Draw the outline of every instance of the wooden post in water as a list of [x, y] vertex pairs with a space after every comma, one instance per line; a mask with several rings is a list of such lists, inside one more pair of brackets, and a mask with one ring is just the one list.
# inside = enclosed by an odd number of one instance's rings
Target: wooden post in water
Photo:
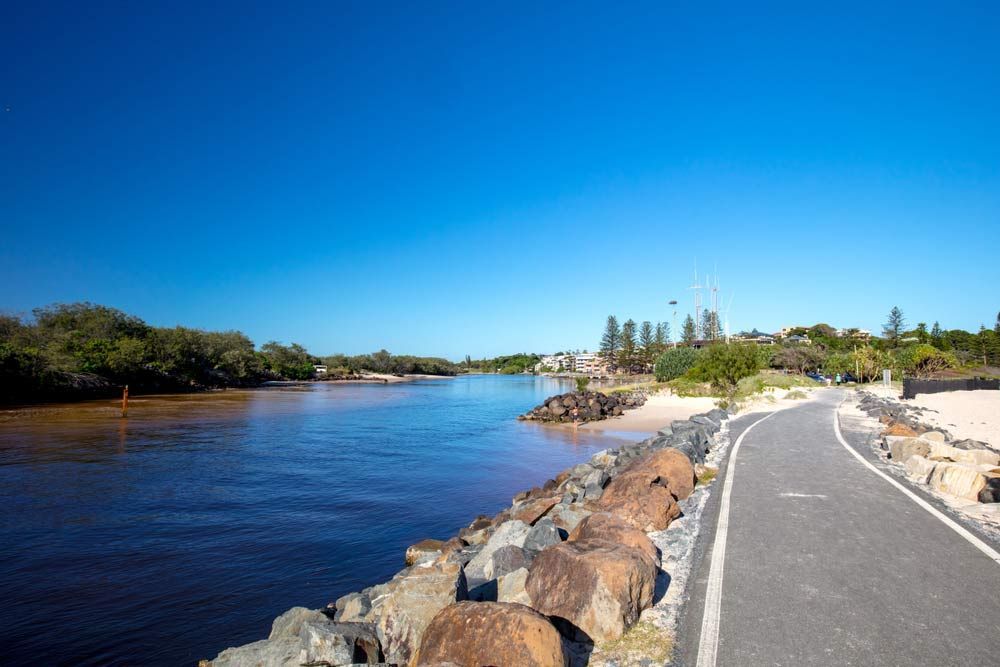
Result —
[[129, 392], [128, 385], [125, 385], [123, 392], [122, 400], [121, 413], [122, 418], [126, 418], [128, 410], [128, 398]]

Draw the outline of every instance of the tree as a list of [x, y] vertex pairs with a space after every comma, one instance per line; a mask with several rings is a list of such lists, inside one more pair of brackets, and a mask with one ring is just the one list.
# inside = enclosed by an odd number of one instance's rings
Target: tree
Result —
[[655, 336], [655, 342], [661, 352], [665, 350], [670, 340], [671, 333], [669, 324], [664, 322], [660, 322], [656, 325]]
[[685, 317], [685, 319], [682, 326], [681, 341], [688, 344], [692, 343], [696, 338], [697, 334], [694, 321], [690, 314]]
[[915, 330], [916, 335], [918, 338], [920, 343], [927, 343], [929, 336], [926, 323], [920, 322], [917, 326]]
[[994, 332], [999, 335], [1000, 335], [1000, 312], [998, 312], [995, 325], [994, 328]]
[[704, 339], [715, 341], [721, 339], [723, 336], [717, 312], [710, 310], [704, 310], [702, 318], [702, 335]]
[[898, 307], [894, 306], [890, 312], [886, 323], [883, 327], [883, 332], [885, 336], [890, 342], [892, 347], [897, 346], [901, 334], [904, 330], [905, 324], [905, 319], [903, 313]]
[[654, 330], [650, 321], [644, 321], [641, 325], [639, 331], [639, 343], [641, 350], [640, 354], [644, 372], [652, 365], [656, 355]]
[[825, 358], [823, 351], [817, 347], [806, 345], [788, 345], [779, 347], [775, 352], [772, 358], [772, 364], [778, 367], [803, 373], [807, 371], [819, 369]]
[[602, 337], [599, 354], [607, 361], [613, 373], [617, 365], [618, 355], [621, 348], [622, 342], [622, 331], [615, 316], [609, 315], [607, 319], [604, 333]]
[[760, 361], [755, 344], [715, 344], [702, 351], [695, 369], [696, 374], [711, 383], [712, 387], [731, 399], [735, 393], [739, 379], [755, 375], [760, 369]]
[[666, 382], [681, 376], [694, 366], [698, 357], [698, 351], [690, 347], [679, 347], [668, 349], [660, 355], [656, 362], [655, 369], [655, 377], [658, 382]]
[[619, 365], [625, 369], [630, 375], [634, 370], [638, 356], [638, 347], [636, 335], [636, 324], [631, 318], [623, 324], [621, 331], [621, 348], [619, 354]]

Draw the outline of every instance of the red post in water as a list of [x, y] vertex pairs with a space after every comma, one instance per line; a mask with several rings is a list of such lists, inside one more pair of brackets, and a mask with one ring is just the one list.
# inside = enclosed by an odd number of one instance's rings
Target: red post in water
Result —
[[121, 414], [122, 418], [126, 418], [128, 409], [128, 396], [129, 392], [128, 385], [125, 385], [123, 392]]

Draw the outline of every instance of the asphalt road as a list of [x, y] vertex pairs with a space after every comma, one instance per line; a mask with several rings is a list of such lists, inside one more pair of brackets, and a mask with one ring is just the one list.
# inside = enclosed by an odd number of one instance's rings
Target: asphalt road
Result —
[[[1000, 565], [855, 458], [836, 438], [833, 421], [843, 391], [821, 390], [819, 399], [776, 413], [747, 432], [737, 453], [731, 489], [718, 612], [717, 665], [1000, 665]], [[721, 474], [707, 510], [708, 523], [701, 533], [696, 574], [680, 627], [676, 664], [690, 666], [697, 664], [725, 475]], [[736, 419], [730, 427], [733, 441], [763, 413]], [[865, 449], [846, 432], [848, 442], [863, 454]]]

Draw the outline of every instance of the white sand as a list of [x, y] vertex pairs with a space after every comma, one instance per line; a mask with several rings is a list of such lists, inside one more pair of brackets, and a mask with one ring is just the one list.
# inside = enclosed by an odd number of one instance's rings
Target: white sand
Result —
[[919, 416], [919, 420], [947, 429], [956, 440], [969, 438], [987, 443], [996, 448], [1000, 448], [1000, 391], [990, 390], [947, 392], [932, 394], [919, 394], [913, 399], [906, 401], [906, 405], [913, 405], [937, 412], [926, 412]]
[[[675, 420], [685, 420], [694, 415], [710, 411], [716, 407], [718, 399], [709, 397], [681, 397], [668, 391], [664, 391], [650, 396], [644, 405], [638, 408], [626, 411], [622, 416], [584, 424], [579, 428], [590, 431], [610, 433], [633, 434], [638, 433], [650, 435]], [[740, 413], [778, 410], [796, 406], [813, 397], [815, 391], [807, 388], [797, 388], [808, 397], [804, 399], [787, 399], [788, 390], [773, 388], [741, 404]]]
[[651, 434], [675, 420], [685, 420], [696, 414], [706, 412], [716, 407], [716, 399], [701, 397], [681, 397], [670, 393], [663, 392], [650, 396], [644, 405], [638, 408], [626, 411], [622, 416], [585, 424], [579, 428], [591, 431], [603, 431]]

